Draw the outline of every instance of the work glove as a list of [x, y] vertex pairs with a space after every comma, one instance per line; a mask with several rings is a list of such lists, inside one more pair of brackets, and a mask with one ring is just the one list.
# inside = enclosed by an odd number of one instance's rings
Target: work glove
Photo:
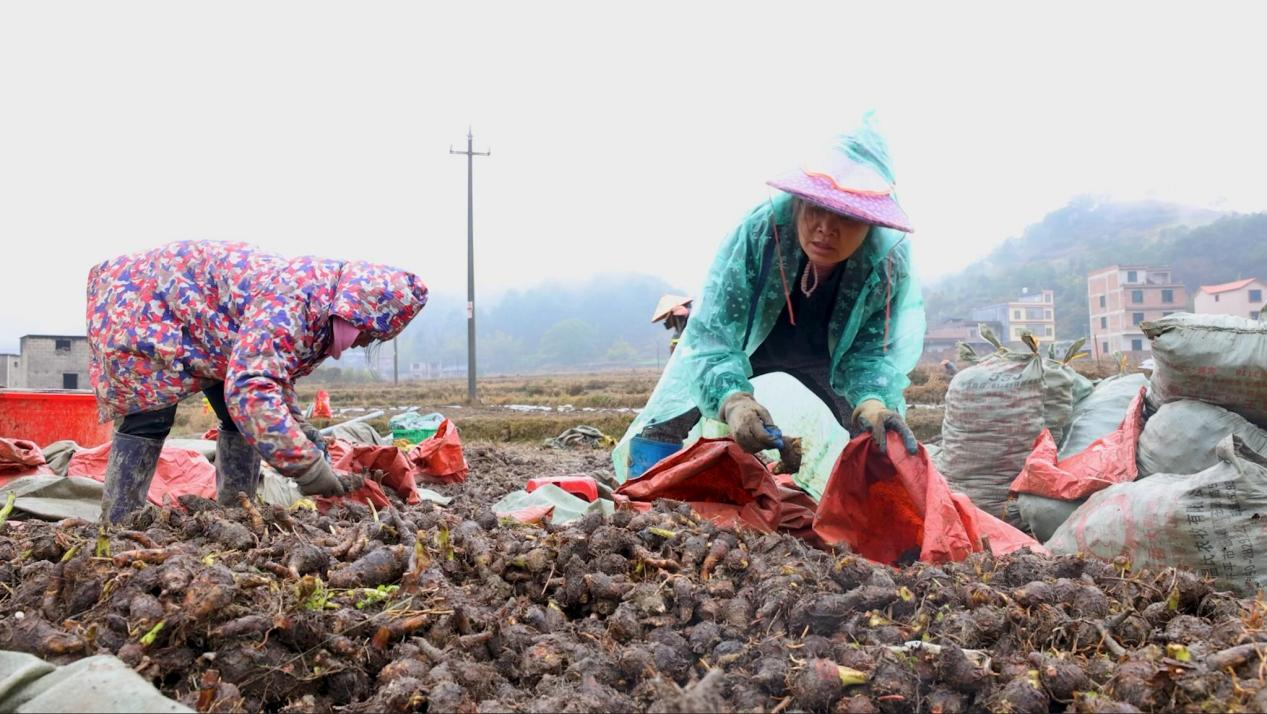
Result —
[[853, 421], [866, 431], [870, 432], [881, 454], [887, 454], [887, 431], [894, 431], [900, 435], [908, 454], [915, 455], [918, 450], [918, 443], [914, 435], [899, 414], [887, 408], [883, 402], [873, 399], [863, 401], [853, 412]]
[[303, 419], [297, 419], [301, 429], [305, 436], [317, 446], [326, 461], [330, 461], [330, 457], [325, 438], [317, 428], [310, 423]]
[[344, 485], [327, 460], [318, 458], [311, 466], [298, 476], [294, 480], [301, 493], [306, 496], [339, 496], [344, 495], [345, 491]]
[[778, 432], [768, 411], [755, 400], [752, 394], [740, 392], [727, 397], [720, 410], [719, 416], [728, 424], [732, 437], [747, 453], [755, 453], [767, 449], [776, 448], [781, 445], [778, 436]]

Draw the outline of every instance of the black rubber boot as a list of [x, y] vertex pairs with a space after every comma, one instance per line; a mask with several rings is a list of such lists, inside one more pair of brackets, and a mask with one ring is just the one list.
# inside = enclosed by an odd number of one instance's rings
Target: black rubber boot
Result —
[[113, 438], [111, 451], [108, 460], [102, 504], [102, 522], [108, 524], [116, 524], [145, 505], [148, 491], [154, 475], [163, 444], [162, 439], [150, 439], [117, 432]]
[[223, 506], [238, 505], [237, 493], [245, 493], [249, 499], [254, 499], [260, 479], [261, 467], [261, 459], [257, 451], [247, 441], [241, 433], [221, 431], [217, 437], [216, 460], [217, 501]]

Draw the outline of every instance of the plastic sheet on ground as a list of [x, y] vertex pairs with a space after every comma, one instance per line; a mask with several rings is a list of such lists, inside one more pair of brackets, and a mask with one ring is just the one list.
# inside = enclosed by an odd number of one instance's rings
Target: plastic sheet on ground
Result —
[[920, 560], [932, 563], [961, 560], [971, 553], [983, 551], [985, 537], [994, 553], [1005, 554], [1027, 547], [1037, 552], [1046, 552], [1034, 539], [976, 507], [965, 495], [953, 492], [944, 477], [936, 470], [922, 446], [914, 457], [906, 453], [897, 434], [889, 433], [888, 454], [881, 454], [869, 434], [851, 440], [840, 458], [819, 504], [813, 528], [827, 544], [844, 543], [865, 558], [888, 564]]
[[531, 523], [547, 520], [556, 525], [568, 523], [579, 519], [591, 512], [610, 514], [614, 511], [614, 502], [604, 499], [588, 502], [571, 494], [556, 486], [549, 484], [529, 492], [521, 490], [511, 492], [490, 507], [494, 514], [503, 518], [513, 518], [522, 522]]
[[345, 422], [328, 427], [322, 430], [323, 435], [353, 443], [386, 446], [392, 445], [392, 440], [378, 433], [376, 429], [367, 421], [357, 421], [353, 422]]
[[569, 428], [556, 437], [544, 441], [547, 446], [560, 449], [580, 446], [595, 447], [606, 447], [614, 445], [615, 440], [593, 426], [580, 425]]
[[1249, 449], [1235, 436], [1227, 436], [1217, 447], [1218, 464], [1198, 474], [1158, 474], [1130, 483], [1116, 484], [1093, 495], [1071, 515], [1046, 544], [1054, 554], [1086, 553], [1107, 560], [1123, 556], [1137, 569], [1187, 568], [1214, 577], [1219, 587], [1233, 589], [1248, 597], [1267, 586], [1267, 537], [1261, 525], [1261, 514], [1267, 511], [1267, 458]]
[[436, 434], [445, 418], [441, 413], [420, 414], [415, 411], [408, 411], [392, 417], [389, 421], [389, 427], [393, 440], [403, 439], [412, 444], [420, 443]]
[[[210, 499], [216, 498], [215, 468], [202, 454], [194, 450], [165, 446], [161, 452], [155, 474], [147, 495], [148, 500], [158, 506], [169, 506], [176, 503], [179, 496], [192, 495]], [[67, 475], [85, 477], [104, 482], [111, 445], [107, 443], [95, 448], [78, 450], [71, 459], [68, 466]]]
[[54, 473], [65, 477], [70, 460], [81, 447], [72, 440], [64, 440], [50, 443], [42, 449], [47, 463]]
[[91, 522], [97, 521], [100, 515], [103, 484], [90, 478], [60, 476], [54, 474], [20, 477], [0, 486], [0, 504], [10, 492], [16, 495], [14, 509], [47, 520], [60, 520], [66, 518], [77, 518]]
[[664, 459], [640, 476], [623, 484], [615, 493], [632, 501], [649, 503], [657, 499], [668, 499], [686, 502], [700, 515], [722, 525], [743, 525], [767, 532], [782, 530], [809, 536], [813, 524], [814, 502], [810, 496], [794, 486], [790, 479], [781, 483], [758, 458], [746, 452], [731, 439], [702, 439], [691, 446]]
[[121, 660], [111, 655], [96, 655], [59, 667], [32, 655], [20, 652], [0, 651], [0, 712], [90, 712], [95, 713], [136, 712], [147, 713], [188, 712], [192, 710], [162, 695], [147, 681]]
[[0, 438], [0, 485], [11, 479], [26, 476], [55, 473], [47, 465], [44, 455], [38, 445], [31, 441], [19, 439]]
[[431, 437], [413, 447], [408, 453], [407, 459], [415, 465], [420, 476], [444, 483], [459, 483], [465, 480], [469, 472], [469, 467], [464, 455], [458, 430], [451, 420], [446, 418], [440, 424], [435, 434]]
[[305, 497], [293, 480], [283, 476], [267, 464], [263, 464], [261, 471], [261, 480], [256, 497], [267, 505], [288, 508]]
[[216, 454], [216, 440], [183, 438], [169, 438], [165, 440], [164, 445], [168, 447], [187, 449], [200, 453], [211, 462], [214, 463]]

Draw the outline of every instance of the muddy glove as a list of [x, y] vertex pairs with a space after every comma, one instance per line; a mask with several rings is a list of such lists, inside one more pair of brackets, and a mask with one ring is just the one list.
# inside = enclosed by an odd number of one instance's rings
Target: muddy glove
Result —
[[297, 419], [304, 435], [318, 447], [326, 461], [330, 461], [330, 457], [327, 445], [324, 437], [317, 428], [305, 420], [301, 419]]
[[318, 458], [305, 472], [293, 479], [303, 495], [308, 496], [340, 496], [345, 494], [344, 485], [327, 460]]
[[767, 410], [756, 401], [751, 394], [739, 392], [732, 395], [725, 400], [718, 415], [728, 424], [732, 437], [747, 453], [755, 453], [767, 449], [775, 448], [780, 445], [778, 438], [766, 428], [774, 426], [772, 418]]
[[879, 400], [869, 399], [862, 402], [854, 412], [853, 419], [862, 429], [870, 432], [881, 454], [887, 454], [887, 431], [894, 431], [900, 435], [908, 454], [915, 455], [918, 449], [918, 443], [915, 437], [900, 415], [889, 409]]

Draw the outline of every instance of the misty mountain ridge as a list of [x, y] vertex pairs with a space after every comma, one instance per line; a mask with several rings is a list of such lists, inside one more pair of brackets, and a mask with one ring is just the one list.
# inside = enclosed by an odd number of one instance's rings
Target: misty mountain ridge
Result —
[[[604, 274], [577, 283], [544, 283], [529, 288], [509, 290], [493, 301], [476, 301], [477, 367], [481, 374], [642, 366], [655, 366], [667, 360], [670, 335], [662, 325], [649, 322], [660, 297], [666, 293], [687, 294], [659, 277], [641, 274]], [[398, 343], [402, 373], [411, 363], [426, 363], [443, 374], [465, 374], [467, 359], [466, 295], [433, 292], [423, 313], [402, 333]]]
[[934, 326], [952, 318], [969, 319], [974, 308], [1015, 299], [1024, 290], [1054, 290], [1057, 339], [1074, 339], [1088, 334], [1087, 275], [1090, 271], [1116, 264], [1168, 265], [1177, 281], [1185, 285], [1190, 295], [1204, 284], [1214, 284], [1252, 276], [1267, 277], [1267, 213], [1238, 214], [1191, 207], [1160, 201], [1113, 201], [1093, 196], [1080, 196], [1052, 212], [959, 273], [937, 280], [924, 287], [929, 323]]

